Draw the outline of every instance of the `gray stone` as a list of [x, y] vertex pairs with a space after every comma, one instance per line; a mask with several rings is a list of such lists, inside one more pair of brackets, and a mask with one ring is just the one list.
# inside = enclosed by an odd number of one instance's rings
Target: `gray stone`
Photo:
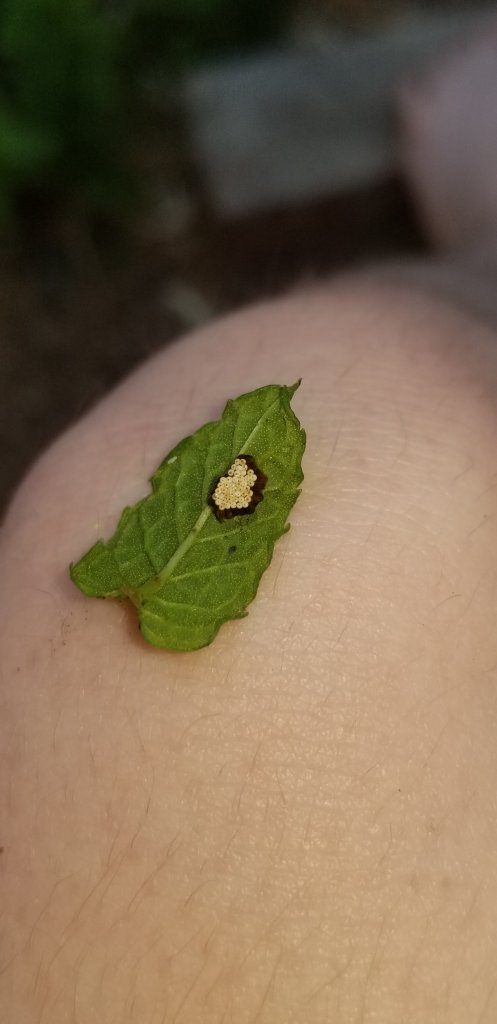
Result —
[[399, 84], [418, 72], [436, 55], [475, 29], [490, 8], [482, 6], [477, 14], [420, 15], [403, 19], [387, 30], [360, 35], [326, 35], [318, 42], [207, 67], [184, 82], [183, 96], [188, 115], [195, 158], [213, 207], [222, 218], [233, 218], [334, 195], [346, 189], [372, 184], [394, 171], [396, 162], [396, 140], [393, 96]]

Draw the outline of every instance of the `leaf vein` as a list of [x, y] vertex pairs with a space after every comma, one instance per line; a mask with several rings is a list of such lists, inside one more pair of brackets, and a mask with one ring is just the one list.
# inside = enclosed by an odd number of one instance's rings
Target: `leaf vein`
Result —
[[212, 572], [221, 572], [223, 573], [227, 570], [244, 567], [252, 564], [252, 560], [244, 561], [236, 561], [226, 563], [220, 563], [212, 566], [208, 566], [193, 570], [180, 574], [170, 576], [171, 582], [174, 582], [188, 578], [193, 577]]

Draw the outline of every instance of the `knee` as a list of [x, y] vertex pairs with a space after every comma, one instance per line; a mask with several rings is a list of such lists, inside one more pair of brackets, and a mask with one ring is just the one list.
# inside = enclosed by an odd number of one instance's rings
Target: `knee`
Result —
[[[11, 802], [12, 884], [5, 913], [16, 923], [11, 948], [17, 985], [13, 1004], [20, 1013], [37, 1005], [29, 983], [38, 974], [45, 1006], [55, 1021], [72, 1010], [79, 983], [81, 1019], [113, 1020], [118, 1012], [147, 1016], [159, 1011], [195, 1021], [233, 1011], [248, 1020], [269, 997], [275, 1018], [303, 1020], [313, 999], [323, 1017], [346, 1021], [371, 1011], [383, 1020], [400, 1019], [423, 1019], [476, 928], [479, 942], [472, 975], [484, 970], [495, 942], [493, 793], [497, 774], [491, 725], [496, 713], [490, 670], [497, 660], [493, 615], [496, 546], [495, 437], [493, 337], [482, 326], [414, 291], [389, 288], [357, 279], [315, 294], [302, 294], [234, 316], [175, 346], [140, 370], [52, 448], [30, 474], [11, 507], [3, 542], [3, 643], [8, 766], [1, 779]], [[144, 649], [119, 608], [82, 599], [67, 581], [66, 567], [92, 540], [109, 533], [122, 506], [142, 497], [145, 481], [172, 444], [219, 412], [227, 398], [270, 381], [288, 382], [304, 378], [295, 403], [308, 434], [304, 490], [247, 619], [224, 627], [212, 648], [182, 657]], [[491, 881], [475, 927], [469, 912], [480, 897], [475, 875]], [[458, 995], [468, 995], [469, 974], [451, 981]], [[274, 987], [267, 967], [293, 983]], [[415, 973], [421, 984], [406, 994], [404, 980]], [[452, 961], [439, 962], [439, 948], [451, 950]]]

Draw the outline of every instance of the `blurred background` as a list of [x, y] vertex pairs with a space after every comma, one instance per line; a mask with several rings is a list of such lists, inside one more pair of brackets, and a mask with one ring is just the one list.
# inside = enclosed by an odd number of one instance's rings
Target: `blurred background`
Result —
[[496, 5], [465, 0], [123, 0], [0, 0], [0, 506], [4, 506], [17, 480], [42, 447], [141, 360], [182, 333], [240, 305], [367, 260], [424, 251], [426, 246], [398, 170], [394, 95], [399, 82], [418, 72]]

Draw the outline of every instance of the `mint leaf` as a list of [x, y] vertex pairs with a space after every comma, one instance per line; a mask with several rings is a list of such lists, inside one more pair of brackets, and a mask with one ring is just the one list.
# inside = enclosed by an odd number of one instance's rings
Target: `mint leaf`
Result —
[[165, 459], [151, 479], [152, 493], [122, 513], [117, 529], [110, 541], [98, 541], [79, 562], [70, 566], [70, 577], [84, 594], [96, 597], [129, 598], [137, 608], [142, 635], [153, 646], [189, 652], [211, 643], [224, 621], [244, 616], [247, 604], [254, 598], [261, 576], [270, 563], [275, 542], [289, 528], [285, 524], [302, 482], [301, 460], [305, 446], [305, 435], [289, 403], [300, 382], [291, 387], [270, 385], [228, 401], [221, 419], [207, 424], [178, 444]]

